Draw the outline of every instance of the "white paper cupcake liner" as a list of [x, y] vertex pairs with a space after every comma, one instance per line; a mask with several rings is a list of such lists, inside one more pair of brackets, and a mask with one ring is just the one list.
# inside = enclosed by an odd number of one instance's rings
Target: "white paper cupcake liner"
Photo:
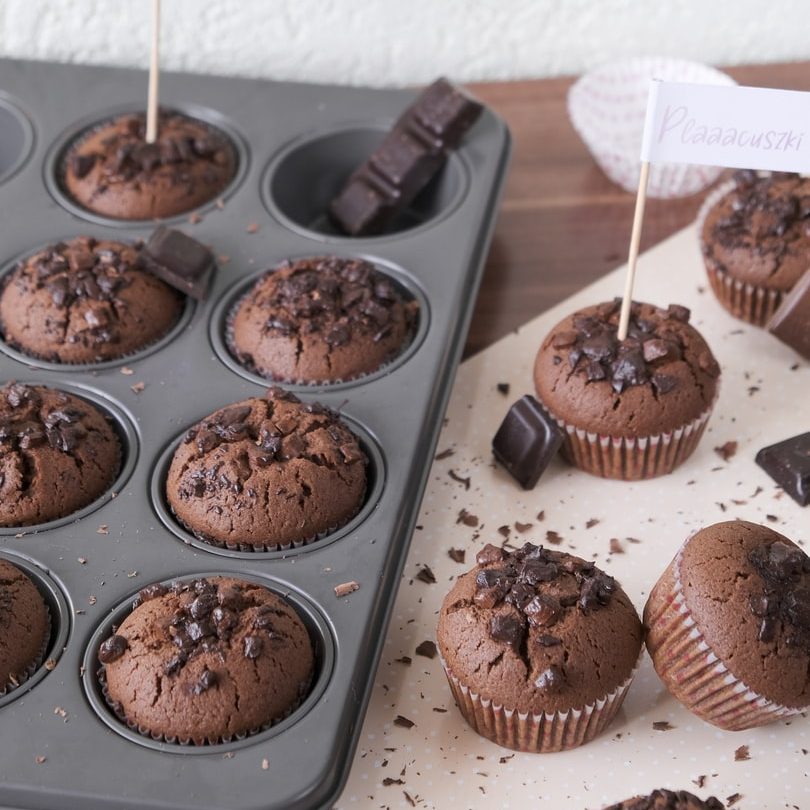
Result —
[[551, 753], [570, 749], [585, 744], [602, 732], [611, 722], [620, 709], [632, 681], [638, 669], [644, 649], [642, 644], [641, 652], [629, 676], [614, 690], [598, 700], [579, 709], [538, 714], [518, 711], [498, 704], [491, 699], [473, 691], [452, 672], [443, 659], [441, 660], [449, 685], [459, 709], [467, 722], [478, 734], [504, 747], [523, 752], [538, 753]]
[[672, 695], [688, 709], [702, 719], [726, 730], [743, 730], [763, 725], [801, 712], [808, 707], [788, 707], [770, 700], [758, 693], [728, 669], [710, 648], [687, 606], [682, 587], [680, 569], [685, 543], [651, 592], [645, 611], [646, 643], [657, 672]]
[[720, 383], [710, 406], [696, 418], [669, 432], [641, 437], [619, 437], [591, 432], [568, 423], [552, 412], [545, 404], [541, 403], [546, 411], [564, 431], [563, 454], [570, 463], [582, 470], [601, 477], [622, 480], [643, 480], [670, 473], [688, 458], [695, 450], [702, 436], [717, 399]]
[[[634, 58], [611, 62], [584, 75], [570, 88], [568, 95], [568, 111], [571, 122], [598, 164], [611, 180], [626, 190], [635, 192], [639, 183], [641, 143], [646, 114], [649, 80], [655, 78], [673, 81], [729, 85], [736, 84], [730, 76], [700, 63], [667, 58]], [[722, 168], [682, 164], [656, 163], [651, 166], [647, 196], [662, 198], [682, 197], [694, 194], [709, 186], [720, 176]]]
[[[702, 250], [704, 262], [711, 287], [720, 304], [731, 314], [737, 318], [753, 325], [764, 328], [782, 301], [787, 292], [753, 284], [735, 278]], [[711, 209], [736, 186], [734, 180], [720, 185], [708, 195], [698, 213], [696, 221], [698, 239], [703, 247], [703, 229], [706, 218]]]

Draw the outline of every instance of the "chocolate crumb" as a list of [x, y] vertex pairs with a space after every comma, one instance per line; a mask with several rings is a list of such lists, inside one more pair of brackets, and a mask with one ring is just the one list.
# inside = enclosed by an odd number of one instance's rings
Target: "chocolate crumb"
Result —
[[600, 523], [600, 520], [597, 518], [591, 518], [586, 521], [585, 528], [588, 529], [592, 528]]
[[728, 805], [730, 807], [737, 803], [742, 797], [742, 794], [738, 793], [734, 793], [725, 798]]
[[418, 645], [415, 650], [415, 654], [421, 656], [432, 659], [436, 656], [437, 652], [436, 644], [430, 640], [425, 640]]
[[549, 529], [546, 533], [546, 541], [553, 545], [558, 545], [562, 543], [563, 539], [557, 532]]
[[692, 780], [692, 781], [697, 787], [702, 788], [705, 786], [706, 779], [706, 775], [698, 775], [696, 779]]
[[409, 729], [417, 725], [412, 721], [404, 716], [397, 714], [393, 721], [394, 725]]
[[742, 745], [736, 749], [734, 753], [734, 761], [746, 761], [751, 759], [748, 745]]
[[409, 656], [403, 656], [394, 660], [395, 663], [400, 663], [407, 666], [411, 666], [412, 660]]
[[448, 448], [442, 451], [435, 455], [434, 460], [440, 461], [448, 458], [454, 455], [454, 451], [452, 448]]
[[657, 731], [667, 731], [672, 730], [676, 728], [667, 721], [654, 721], [652, 725], [653, 729]]
[[471, 479], [468, 477], [462, 477], [453, 470], [451, 468], [448, 472], [449, 477], [455, 481], [459, 483], [464, 485], [465, 490], [469, 491], [471, 484]]
[[382, 781], [382, 785], [386, 787], [393, 785], [401, 785], [405, 784], [404, 780], [397, 778], [389, 777], [385, 777]]
[[500, 382], [502, 383], [498, 383], [496, 387], [499, 393], [505, 396], [508, 396], [510, 391], [510, 383]]
[[429, 566], [425, 565], [418, 570], [415, 578], [427, 584], [436, 584], [436, 578]]
[[467, 552], [463, 549], [452, 548], [448, 550], [448, 555], [454, 562], [463, 564], [465, 561], [466, 553]]
[[479, 518], [475, 515], [463, 508], [459, 511], [456, 523], [461, 524], [474, 528], [479, 525]]
[[503, 525], [497, 528], [498, 533], [502, 535], [503, 537], [508, 538], [511, 532], [511, 527], [507, 525]]
[[533, 527], [533, 523], [523, 523], [516, 521], [514, 524], [515, 530], [519, 533], [524, 533]]
[[349, 595], [360, 588], [359, 584], [355, 581], [350, 581], [345, 583], [342, 583], [334, 587], [335, 595], [339, 598]]
[[621, 544], [620, 540], [614, 537], [610, 538], [609, 545], [609, 554], [624, 554], [625, 551]]
[[714, 450], [724, 461], [728, 461], [736, 454], [738, 446], [738, 441], [727, 441], [722, 445], [714, 448]]

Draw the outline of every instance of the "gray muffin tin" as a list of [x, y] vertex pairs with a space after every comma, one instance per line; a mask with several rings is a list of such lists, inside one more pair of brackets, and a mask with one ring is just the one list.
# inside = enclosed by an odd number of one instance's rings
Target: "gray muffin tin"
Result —
[[[166, 74], [161, 79], [161, 102], [210, 122], [231, 135], [239, 155], [239, 172], [218, 206], [213, 202], [196, 210], [203, 220], [192, 225], [186, 215], [167, 220], [224, 255], [206, 302], [189, 304], [179, 326], [163, 341], [132, 357], [91, 367], [61, 366], [32, 360], [0, 344], [0, 380], [41, 383], [82, 395], [108, 412], [126, 447], [123, 468], [111, 491], [72, 517], [38, 527], [0, 530], [0, 554], [31, 573], [46, 598], [53, 618], [52, 672], [42, 667], [24, 684], [0, 700], [0, 805], [17, 808], [239, 809], [321, 807], [334, 802], [348, 774], [455, 371], [461, 353], [491, 236], [510, 149], [509, 133], [501, 120], [487, 110], [439, 176], [386, 236], [353, 239], [333, 233], [322, 212], [346, 175], [368, 155], [414, 93]], [[171, 446], [188, 427], [220, 406], [262, 393], [268, 384], [231, 362], [221, 337], [229, 306], [255, 274], [285, 258], [322, 254], [361, 256], [373, 260], [421, 302], [421, 321], [412, 346], [383, 372], [333, 386], [288, 386], [306, 401], [316, 400], [339, 410], [360, 437], [371, 460], [369, 496], [358, 518], [332, 536], [299, 549], [262, 553], [227, 551], [196, 541], [174, 522], [162, 499], [162, 484]], [[282, 722], [261, 734], [218, 746], [196, 747], [156, 742], [126, 728], [105, 706], [96, 678], [95, 647], [123, 617], [138, 590], [151, 582], [216, 573], [253, 577], [291, 600], [310, 630], [319, 663], [313, 688], [305, 703]], [[82, 211], [61, 194], [57, 172], [62, 149], [80, 130], [117, 112], [140, 109], [146, 94], [146, 75], [137, 71], [0, 60], [0, 197], [3, 271], [16, 259], [57, 240], [81, 234], [126, 240], [148, 237], [154, 222], [117, 222]], [[334, 586], [355, 579], [361, 588], [339, 599]], [[129, 386], [146, 383], [138, 395]]]

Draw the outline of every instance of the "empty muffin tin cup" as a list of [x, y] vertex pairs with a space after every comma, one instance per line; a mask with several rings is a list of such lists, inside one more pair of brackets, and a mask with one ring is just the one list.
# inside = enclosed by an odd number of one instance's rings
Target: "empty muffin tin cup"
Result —
[[177, 537], [185, 543], [203, 551], [224, 556], [251, 560], [287, 558], [297, 553], [326, 546], [354, 532], [367, 518], [379, 501], [385, 485], [385, 462], [378, 443], [365, 428], [352, 418], [341, 413], [341, 419], [356, 437], [368, 460], [366, 490], [363, 502], [357, 513], [346, 523], [315, 536], [279, 546], [270, 550], [256, 549], [246, 544], [225, 544], [197, 536], [186, 528], [175, 515], [166, 498], [166, 484], [168, 473], [174, 454], [187, 432], [185, 431], [172, 441], [160, 455], [153, 471], [150, 484], [150, 493], [153, 507], [163, 524]]
[[229, 576], [257, 583], [289, 602], [305, 625], [312, 643], [315, 661], [314, 673], [306, 697], [284, 717], [252, 733], [223, 742], [200, 745], [171, 741], [131, 726], [110, 704], [105, 696], [104, 678], [97, 655], [100, 644], [114, 632], [132, 610], [132, 603], [138, 592], [134, 592], [112, 609], [90, 638], [83, 657], [82, 684], [90, 705], [102, 721], [111, 729], [132, 742], [146, 747], [165, 752], [195, 755], [223, 754], [261, 743], [284, 732], [297, 722], [317, 704], [327, 687], [334, 669], [336, 651], [335, 642], [327, 621], [316, 606], [303, 592], [269, 577], [242, 573], [210, 571], [163, 580], [162, 584], [168, 586], [175, 581], [185, 582], [218, 576]]
[[[419, 285], [404, 271], [389, 262], [370, 256], [355, 256], [369, 262], [393, 284], [406, 301], [416, 302], [418, 309], [410, 338], [400, 349], [398, 353], [375, 370], [346, 380], [341, 380], [307, 383], [264, 377], [240, 362], [232, 353], [228, 344], [230, 323], [239, 304], [257, 282], [274, 268], [262, 270], [238, 281], [223, 294], [213, 311], [209, 323], [209, 337], [216, 355], [231, 371], [258, 385], [266, 386], [276, 384], [296, 393], [307, 393], [343, 390], [372, 382], [390, 374], [414, 356], [422, 344], [428, 331], [430, 322], [430, 312], [427, 298]], [[293, 262], [304, 257], [290, 258]]]
[[[337, 196], [346, 180], [378, 147], [390, 128], [390, 124], [366, 123], [340, 126], [296, 139], [281, 149], [265, 170], [261, 188], [263, 199], [270, 214], [294, 231], [318, 240], [356, 239], [345, 234], [328, 216], [329, 203]], [[469, 171], [459, 153], [451, 153], [442, 169], [419, 194], [407, 209], [396, 217], [383, 234], [371, 239], [383, 239], [434, 225], [453, 212], [463, 200], [469, 185]]]
[[20, 536], [33, 534], [57, 528], [80, 520], [91, 514], [113, 498], [122, 490], [136, 466], [139, 450], [139, 441], [137, 432], [132, 420], [127, 411], [113, 399], [98, 389], [55, 381], [32, 380], [17, 378], [16, 382], [31, 386], [43, 386], [77, 396], [95, 406], [110, 422], [119, 440], [121, 447], [121, 456], [118, 473], [110, 486], [96, 499], [82, 508], [62, 517], [43, 523], [33, 525], [0, 527], [0, 536]]
[[[50, 194], [64, 208], [72, 214], [95, 224], [120, 228], [142, 228], [155, 227], [155, 219], [122, 219], [99, 214], [81, 205], [68, 191], [64, 182], [65, 165], [69, 149], [92, 131], [120, 116], [142, 111], [136, 104], [125, 104], [85, 117], [64, 131], [51, 146], [46, 156], [44, 166], [44, 182]], [[240, 185], [247, 174], [249, 163], [249, 151], [245, 140], [238, 130], [226, 117], [214, 110], [193, 104], [172, 104], [168, 109], [199, 121], [229, 142], [235, 156], [235, 172], [229, 183], [211, 199], [202, 204], [173, 216], [161, 217], [160, 222], [168, 225], [186, 222], [192, 212], [202, 214], [215, 208], [219, 201], [228, 199]]]
[[[6, 341], [2, 322], [0, 322], [0, 351], [28, 367], [59, 372], [91, 372], [114, 368], [138, 361], [159, 351], [170, 343], [188, 327], [194, 315], [197, 303], [189, 296], [184, 296], [180, 313], [172, 327], [163, 335], [154, 341], [133, 352], [111, 359], [90, 363], [66, 363], [48, 360], [29, 354]], [[19, 263], [42, 250], [49, 245], [75, 238], [77, 234], [60, 238], [55, 238], [33, 250], [28, 250], [0, 266], [0, 294], [10, 278]]]
[[12, 177], [23, 165], [30, 155], [34, 141], [34, 131], [31, 122], [17, 106], [10, 97], [0, 92], [0, 184]]
[[61, 587], [45, 568], [41, 566], [32, 559], [21, 554], [4, 549], [0, 554], [0, 558], [9, 562], [25, 573], [33, 583], [43, 598], [49, 615], [50, 625], [50, 632], [41, 655], [28, 676], [17, 687], [7, 688], [0, 693], [0, 709], [23, 696], [32, 689], [55, 668], [68, 640], [71, 624], [71, 612]]

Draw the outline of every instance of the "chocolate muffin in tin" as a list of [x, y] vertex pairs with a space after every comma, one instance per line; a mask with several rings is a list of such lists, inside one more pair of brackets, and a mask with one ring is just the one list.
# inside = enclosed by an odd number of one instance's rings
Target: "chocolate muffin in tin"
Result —
[[367, 485], [367, 459], [357, 439], [335, 412], [316, 403], [303, 403], [284, 389], [270, 388], [265, 397], [254, 397], [218, 410], [189, 430], [175, 452], [166, 479], [166, 498], [177, 519], [202, 540], [233, 549], [260, 551], [297, 546], [311, 541], [347, 523], [361, 509]]
[[681, 790], [675, 791], [664, 789], [657, 789], [646, 796], [639, 796], [610, 805], [603, 810], [724, 810], [724, 805], [714, 797], [703, 800], [690, 792]]
[[396, 283], [366, 260], [324, 256], [284, 262], [261, 278], [239, 302], [229, 317], [226, 339], [231, 353], [247, 370], [280, 382], [312, 384], [350, 380], [375, 371], [401, 353], [412, 339], [418, 315], [418, 304], [405, 296]]
[[9, 345], [31, 356], [58, 363], [93, 363], [122, 358], [152, 344], [168, 333], [181, 316], [183, 298], [165, 283], [142, 268], [138, 245], [83, 236], [51, 245], [22, 260], [6, 278], [0, 298], [0, 331]]
[[28, 576], [9, 561], [0, 558], [0, 696], [7, 694], [28, 679], [42, 662], [50, 639], [50, 618], [48, 609], [40, 592]]
[[146, 122], [144, 113], [123, 115], [103, 123], [89, 131], [70, 148], [64, 160], [63, 183], [66, 191], [83, 207], [98, 214], [117, 219], [136, 220], [174, 216], [191, 210], [215, 198], [230, 183], [236, 172], [237, 160], [234, 147], [223, 133], [206, 123], [174, 111], [161, 109], [158, 120], [158, 135], [155, 143], [147, 143], [145, 137]]
[[69, 515], [89, 504], [105, 492], [117, 476], [121, 460], [121, 444], [109, 420], [94, 406], [77, 396], [46, 387], [9, 383], [0, 390], [0, 526], [26, 526], [43, 523]]
[[174, 582], [169, 588], [157, 583], [142, 590], [133, 604], [133, 610], [111, 636], [101, 643], [97, 654], [102, 666], [99, 675], [105, 698], [121, 720], [144, 735], [170, 742], [201, 745], [222, 743], [264, 730], [289, 715], [307, 695], [314, 673], [315, 658], [309, 632], [292, 606], [267, 588], [254, 582], [224, 576]]

